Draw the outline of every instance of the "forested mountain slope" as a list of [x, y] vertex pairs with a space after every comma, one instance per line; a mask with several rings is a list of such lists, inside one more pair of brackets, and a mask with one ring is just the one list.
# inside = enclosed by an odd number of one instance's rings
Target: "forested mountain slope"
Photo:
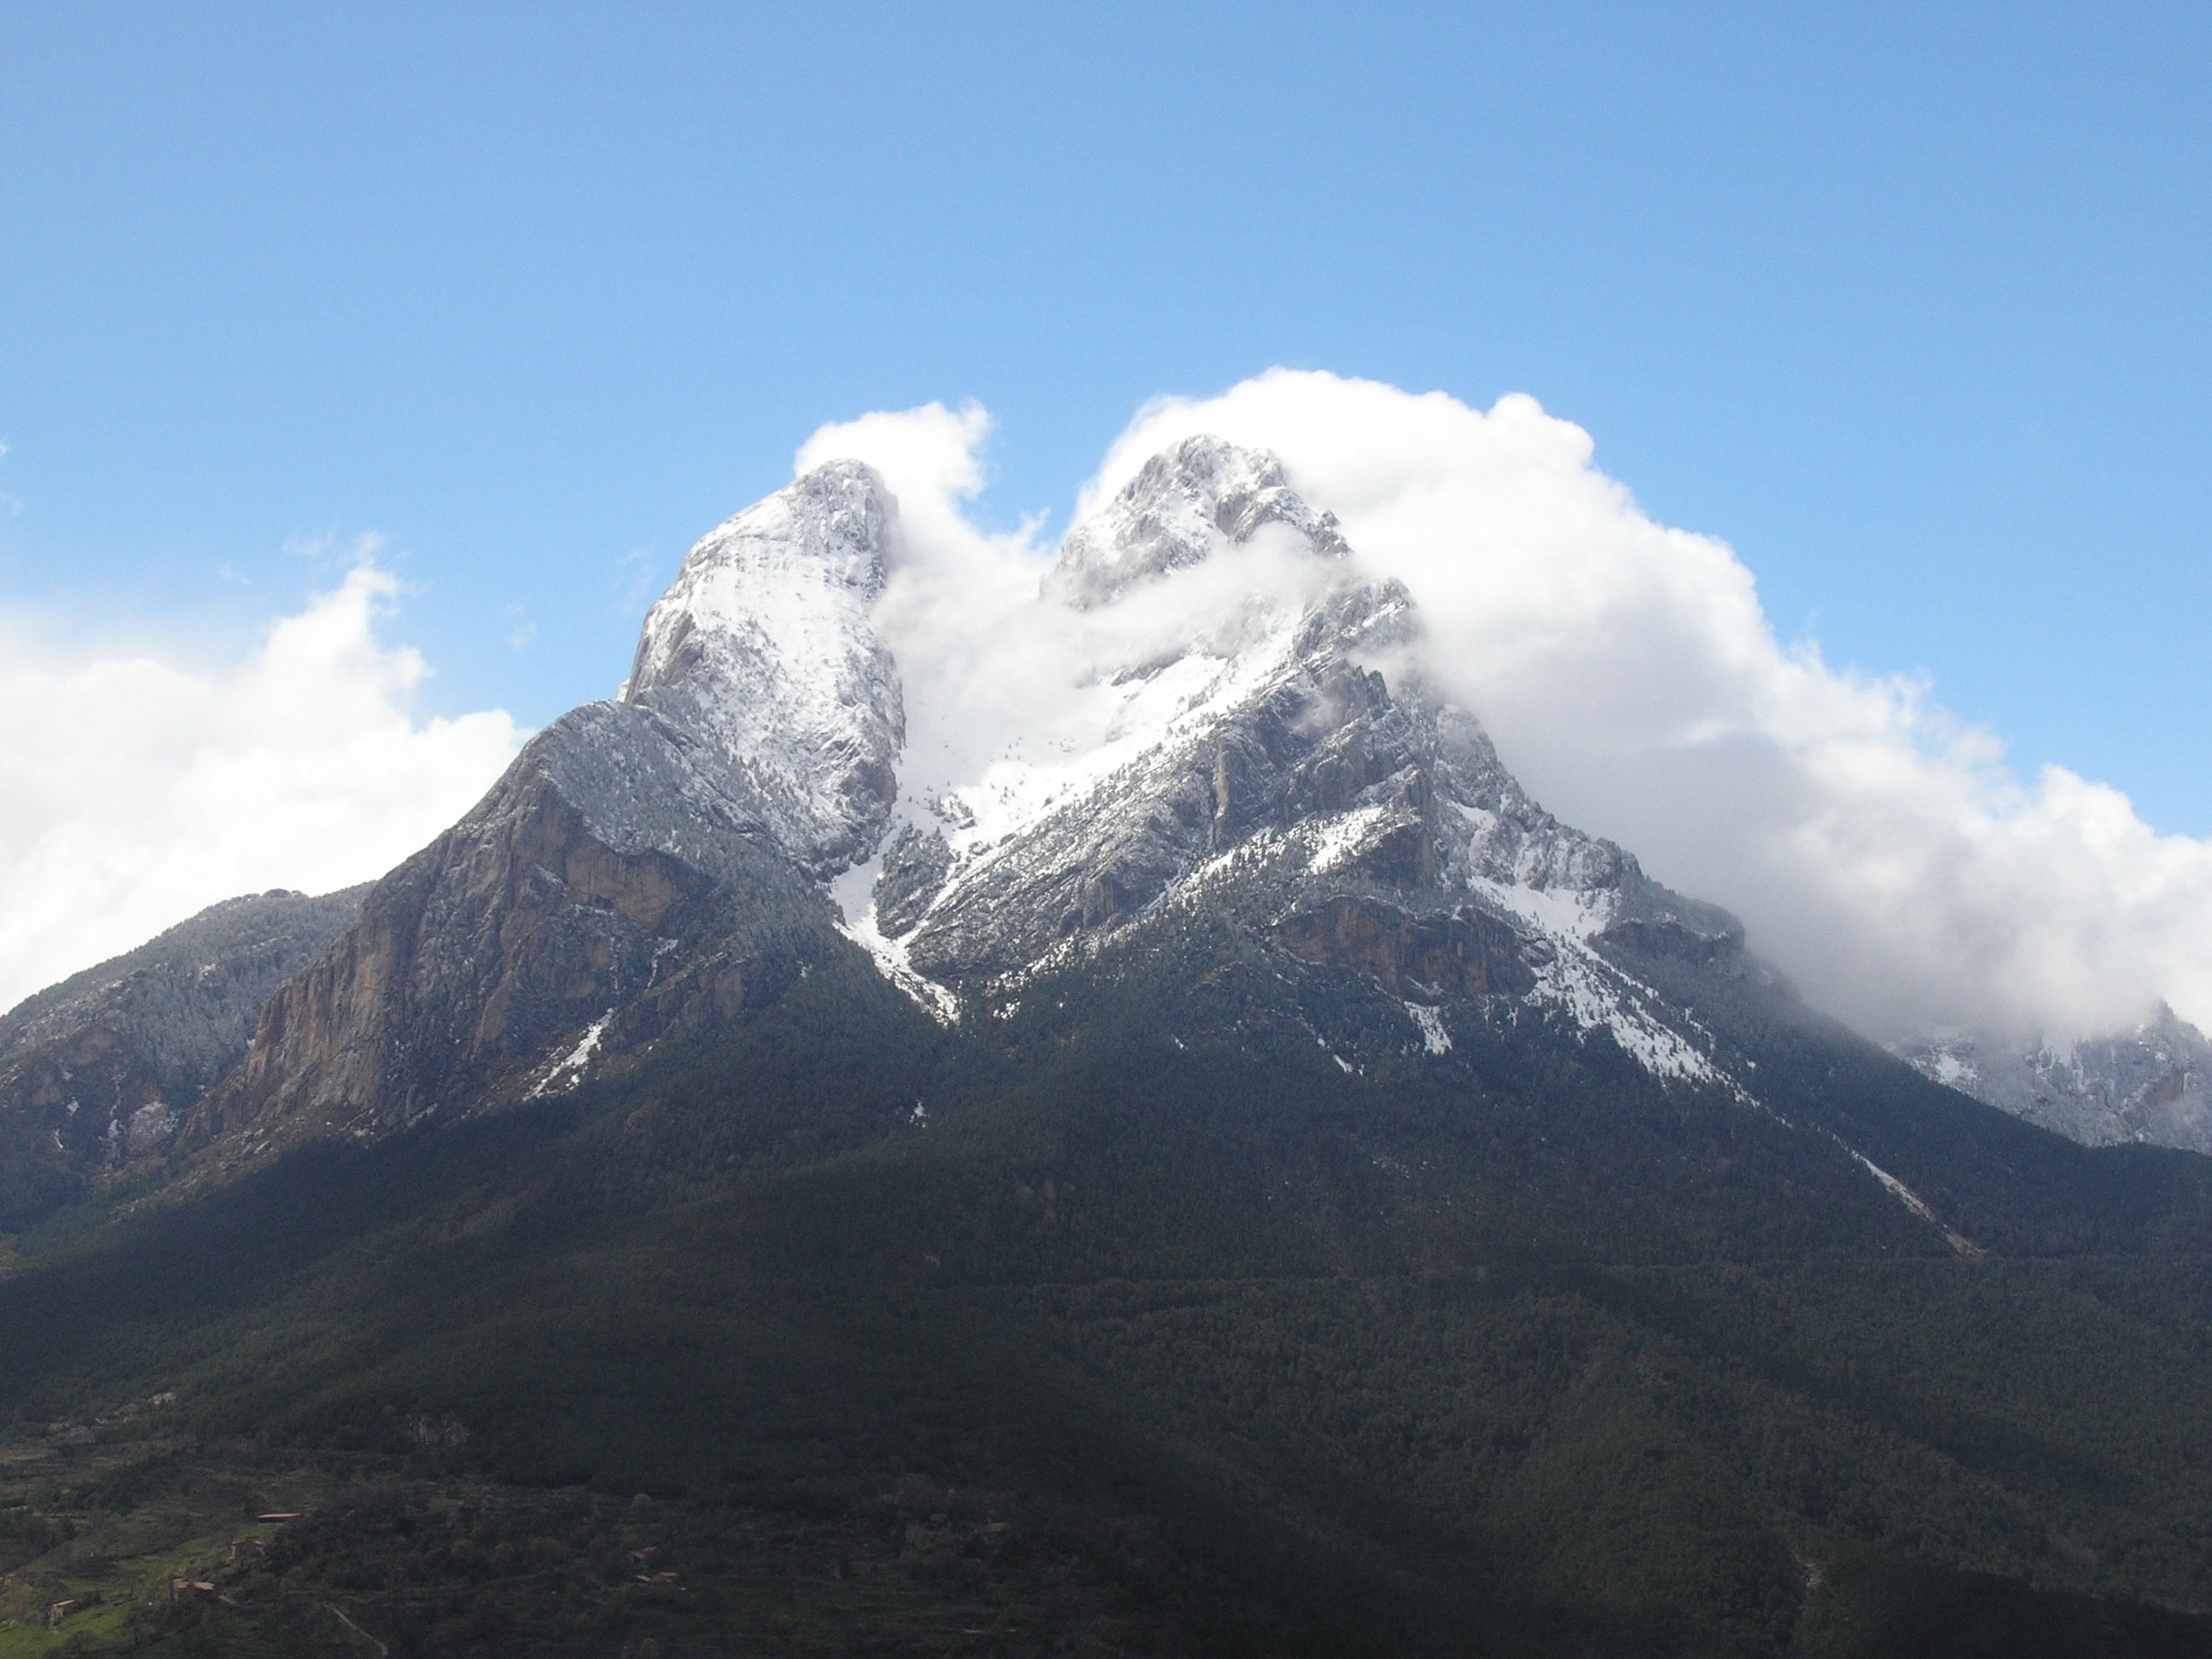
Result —
[[[1871, 1049], [1850, 1126], [1970, 1215], [1988, 1253], [1966, 1258], [1856, 1166], [1819, 1151], [1825, 1133], [1651, 1077], [1620, 1051], [1542, 1027], [1340, 1070], [1299, 1024], [1344, 988], [1325, 969], [1289, 999], [1251, 995], [1191, 941], [1137, 939], [1003, 1022], [946, 1033], [842, 943], [776, 1002], [615, 1079], [524, 1110], [366, 1146], [309, 1145], [208, 1194], [50, 1248], [0, 1285], [0, 1385], [26, 1449], [66, 1460], [72, 1422], [154, 1439], [163, 1467], [249, 1473], [283, 1453], [316, 1469], [322, 1555], [298, 1565], [398, 1651], [609, 1651], [656, 1631], [665, 1651], [752, 1651], [730, 1633], [786, 1612], [824, 1643], [883, 1638], [851, 1572], [891, 1526], [881, 1571], [913, 1589], [911, 1553], [942, 1553], [907, 1614], [959, 1609], [921, 1651], [1037, 1651], [1081, 1637], [1103, 1651], [1885, 1653], [1900, 1628], [1977, 1629], [2009, 1607], [2045, 1652], [2098, 1652], [2087, 1630], [2126, 1632], [2112, 1652], [2208, 1650], [2197, 1624], [2125, 1607], [2205, 1600], [2207, 1182], [2186, 1154], [2083, 1149], [1971, 1104], [1926, 1137], [1913, 1126], [1943, 1096]], [[581, 1486], [680, 1513], [693, 1540], [670, 1561], [726, 1623], [641, 1599], [635, 1574], [571, 1557], [457, 1567], [448, 1503]], [[226, 1578], [225, 1630], [290, 1630], [286, 1578], [258, 1566]], [[353, 1554], [390, 1551], [387, 1509], [415, 1505], [429, 1540], [365, 1583], [333, 1577]], [[799, 1528], [795, 1579], [748, 1553], [763, 1529]], [[991, 1555], [992, 1525], [1023, 1534], [1021, 1572]], [[494, 1632], [476, 1649], [445, 1625], [459, 1607]], [[1069, 1606], [1023, 1573], [1096, 1590]]]

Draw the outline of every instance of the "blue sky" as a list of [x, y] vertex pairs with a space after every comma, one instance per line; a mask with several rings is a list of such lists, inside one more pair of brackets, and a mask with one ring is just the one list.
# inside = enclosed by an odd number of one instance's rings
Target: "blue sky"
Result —
[[1728, 539], [1755, 574], [1774, 624], [1870, 672], [1923, 671], [1951, 708], [2003, 733], [2024, 769], [2052, 759], [2124, 789], [2160, 830], [2212, 833], [2212, 470], [2207, 470], [2212, 10], [2182, 6], [887, 7], [228, 5], [15, 4], [0, 40], [0, 607], [60, 640], [138, 640], [217, 658], [338, 578], [351, 538], [373, 532], [411, 592], [391, 629], [428, 659], [430, 704], [450, 714], [498, 704], [535, 724], [619, 679], [642, 606], [698, 532], [781, 482], [810, 431], [869, 410], [977, 398], [996, 416], [987, 517], [1066, 511], [1110, 440], [1155, 393], [1211, 394], [1273, 364], [1323, 368], [1487, 404], [1518, 390], [1595, 434], [1598, 460], [1660, 520]]

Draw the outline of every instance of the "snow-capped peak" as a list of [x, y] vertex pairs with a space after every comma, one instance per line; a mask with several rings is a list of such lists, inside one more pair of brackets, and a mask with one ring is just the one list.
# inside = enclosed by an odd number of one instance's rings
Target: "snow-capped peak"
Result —
[[905, 726], [897, 669], [871, 625], [868, 609], [882, 591], [897, 506], [878, 477], [859, 461], [830, 461], [718, 526], [690, 550], [673, 584], [647, 615], [623, 701], [650, 708], [723, 763], [734, 786], [793, 857], [828, 874], [866, 857], [879, 839], [895, 794], [895, 767]]
[[1267, 452], [1241, 448], [1215, 436], [1192, 436], [1150, 459], [1109, 503], [1068, 534], [1048, 583], [1048, 591], [1084, 609], [1109, 601], [1134, 583], [1202, 562], [1221, 547], [1245, 544], [1267, 526], [1280, 526], [1326, 556], [1341, 556], [1347, 550], [1332, 514], [1316, 513], [1289, 487], [1280, 461]]
[[[1419, 635], [1409, 594], [1363, 573], [1334, 525], [1293, 492], [1273, 457], [1200, 435], [1152, 459], [1115, 499], [1071, 532], [1032, 617], [1062, 644], [1066, 683], [1037, 689], [1034, 729], [1016, 730], [972, 771], [933, 776], [926, 762], [910, 766], [896, 836], [833, 890], [852, 931], [893, 980], [943, 1018], [965, 991], [1010, 995], [1028, 976], [1142, 920], [1188, 904], [1227, 915], [1311, 963], [1346, 962], [1401, 979], [1425, 1008], [1460, 994], [1562, 1012], [1584, 1031], [1603, 1031], [1657, 1075], [1728, 1085], [1709, 1054], [1713, 1039], [1615, 959], [1624, 951], [1728, 953], [1741, 943], [1734, 921], [1658, 889], [1619, 848], [1563, 826], [1531, 800], [1503, 767], [1476, 720], [1422, 684], [1402, 649]], [[1395, 685], [1371, 665], [1398, 664]]]

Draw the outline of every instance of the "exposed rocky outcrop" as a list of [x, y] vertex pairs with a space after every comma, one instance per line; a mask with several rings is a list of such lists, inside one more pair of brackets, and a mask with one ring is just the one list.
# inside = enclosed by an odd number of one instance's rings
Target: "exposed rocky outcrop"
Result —
[[738, 817], [689, 768], [685, 748], [650, 714], [603, 703], [576, 711], [536, 739], [476, 811], [370, 890], [357, 922], [268, 1005], [246, 1063], [202, 1108], [194, 1127], [202, 1138], [254, 1127], [264, 1134], [333, 1128], [368, 1134], [570, 1085], [592, 1058], [618, 1055], [669, 1031], [726, 1017], [783, 980], [830, 925], [827, 902], [755, 824]]
[[1224, 546], [1243, 545], [1270, 526], [1279, 526], [1325, 557], [1342, 557], [1348, 552], [1332, 514], [1316, 512], [1291, 489], [1279, 461], [1267, 453], [1243, 449], [1208, 434], [1185, 440], [1147, 461], [1133, 480], [1097, 514], [1070, 532], [1048, 581], [1048, 591], [1069, 603], [1085, 607], [1109, 602], [1133, 584], [1202, 562]]
[[895, 765], [905, 734], [897, 668], [872, 629], [868, 609], [883, 590], [896, 506], [873, 471], [854, 461], [830, 462], [720, 526], [691, 549], [672, 586], [646, 617], [623, 701], [653, 711], [696, 744], [696, 766], [722, 772], [725, 793], [747, 801], [781, 848], [817, 872], [828, 875], [867, 857], [881, 837], [896, 793]]
[[926, 912], [950, 873], [953, 856], [942, 836], [908, 826], [901, 830], [886, 848], [882, 866], [872, 892], [878, 926], [894, 938], [908, 933]]
[[1496, 918], [1469, 908], [1452, 915], [1412, 915], [1377, 899], [1342, 893], [1310, 908], [1294, 912], [1275, 925], [1274, 934], [1288, 951], [1304, 962], [1346, 969], [1371, 975], [1395, 995], [1423, 1001], [1528, 994], [1537, 983], [1526, 957], [1546, 954], [1545, 945]]

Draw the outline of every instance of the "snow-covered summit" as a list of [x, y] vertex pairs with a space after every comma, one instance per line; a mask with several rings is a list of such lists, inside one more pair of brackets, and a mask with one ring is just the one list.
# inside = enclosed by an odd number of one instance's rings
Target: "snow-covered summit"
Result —
[[1347, 550], [1332, 514], [1316, 512], [1290, 488], [1279, 461], [1269, 453], [1237, 447], [1217, 437], [1201, 434], [1187, 439], [1152, 459], [1104, 507], [1067, 535], [1048, 583], [1048, 591], [1080, 607], [1109, 602], [1133, 583], [1201, 562], [1222, 547], [1246, 544], [1268, 526], [1283, 526], [1326, 556], [1342, 556]]
[[869, 622], [869, 608], [882, 592], [897, 506], [878, 477], [857, 460], [827, 463], [718, 526], [690, 550], [673, 584], [647, 615], [623, 700], [659, 714], [733, 775], [732, 793], [754, 806], [783, 848], [808, 867], [830, 874], [867, 856], [880, 836], [896, 793], [895, 769], [905, 728], [897, 668]]

